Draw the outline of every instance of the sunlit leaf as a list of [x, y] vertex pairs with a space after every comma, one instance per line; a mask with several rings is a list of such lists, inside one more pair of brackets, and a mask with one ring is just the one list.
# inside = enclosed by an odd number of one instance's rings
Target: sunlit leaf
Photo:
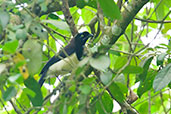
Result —
[[127, 57], [121, 56], [122, 57], [118, 57], [116, 60], [114, 64], [114, 68], [115, 70], [119, 70], [121, 68], [125, 65], [127, 61]]
[[164, 23], [164, 28], [162, 30], [163, 35], [164, 34], [168, 32], [171, 28], [171, 23], [166, 23], [165, 25]]
[[[93, 10], [93, 7], [90, 11], [89, 9], [82, 9], [81, 12], [82, 10], [81, 15], [86, 25], [87, 24], [92, 20], [92, 19], [95, 15], [91, 10]], [[81, 1], [83, 0], [78, 0]]]
[[69, 31], [69, 27], [66, 22], [57, 20], [42, 20], [43, 23], [48, 23], [53, 25], [57, 28], [63, 30], [65, 30]]
[[105, 16], [112, 20], [117, 19], [121, 19], [121, 16], [120, 11], [118, 7], [113, 0], [105, 0], [107, 1], [102, 0], [98, 0], [100, 4], [100, 6], [102, 9]]
[[163, 3], [164, 1], [164, 5], [166, 5], [169, 9], [171, 7], [170, 0], [164, 0]]
[[18, 44], [18, 40], [16, 40], [12, 41], [6, 42], [4, 46], [3, 45], [3, 50], [11, 53], [15, 53], [15, 52], [17, 48], [19, 43]]
[[164, 7], [164, 2], [162, 0], [160, 3], [160, 0], [155, 0], [154, 2], [156, 3], [155, 8], [159, 3], [161, 4], [157, 7], [156, 12], [157, 21], [158, 20], [162, 20], [164, 17], [164, 10], [165, 12]]

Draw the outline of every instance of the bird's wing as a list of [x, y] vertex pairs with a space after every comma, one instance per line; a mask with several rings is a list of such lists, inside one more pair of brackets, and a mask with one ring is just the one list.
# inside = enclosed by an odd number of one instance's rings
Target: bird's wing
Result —
[[61, 60], [61, 58], [67, 58], [65, 57], [69, 56], [75, 52], [75, 48], [71, 45], [68, 45], [56, 55], [51, 58], [46, 64], [43, 68], [41, 72], [40, 71], [40, 75], [42, 75], [39, 81], [40, 87], [42, 86], [45, 80], [45, 77], [50, 66], [57, 62]]

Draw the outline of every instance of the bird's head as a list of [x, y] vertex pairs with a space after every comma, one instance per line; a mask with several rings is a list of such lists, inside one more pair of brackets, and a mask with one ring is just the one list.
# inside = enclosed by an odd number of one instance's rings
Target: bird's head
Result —
[[80, 45], [84, 45], [89, 38], [94, 36], [88, 32], [80, 32], [82, 33], [78, 33], [75, 38], [77, 44], [78, 43]]

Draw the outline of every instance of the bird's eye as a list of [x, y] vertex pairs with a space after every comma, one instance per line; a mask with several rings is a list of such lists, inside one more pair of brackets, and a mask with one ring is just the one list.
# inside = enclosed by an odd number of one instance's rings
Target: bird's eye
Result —
[[83, 35], [81, 35], [81, 38], [85, 36]]

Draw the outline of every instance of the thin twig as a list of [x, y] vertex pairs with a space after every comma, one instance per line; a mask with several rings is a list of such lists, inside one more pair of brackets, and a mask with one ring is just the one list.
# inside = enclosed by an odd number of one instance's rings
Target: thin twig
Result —
[[[133, 107], [135, 107], [141, 104], [149, 99], [149, 97], [148, 97], [143, 100], [137, 103], [133, 104]], [[157, 93], [152, 96], [151, 95], [151, 99], [159, 95], [161, 93]], [[168, 91], [170, 89], [165, 89], [167, 90], [163, 90], [162, 92]]]
[[5, 105], [1, 99], [0, 100], [0, 101], [7, 114], [10, 114], [7, 109]]
[[137, 56], [143, 56], [140, 54], [138, 54], [126, 52], [124, 51], [111, 49], [111, 51], [114, 51], [128, 55], [135, 56], [139, 57]]
[[155, 24], [162, 23], [171, 23], [171, 21], [169, 20], [164, 21], [160, 20], [162, 21], [153, 20], [145, 19], [137, 18], [135, 17], [134, 19], [144, 22], [151, 23], [157, 23]]
[[15, 98], [16, 101], [19, 105], [23, 111], [27, 111], [25, 109], [27, 108], [23, 105]]
[[161, 91], [160, 94], [161, 104], [163, 108], [165, 114], [167, 114], [166, 107], [164, 105], [163, 95]]
[[154, 12], [155, 13], [157, 9], [160, 5], [163, 0], [160, 0], [160, 1], [156, 6], [152, 13], [151, 14], [148, 18], [149, 20], [152, 16]]
[[148, 108], [148, 114], [151, 114], [151, 91], [149, 91], [148, 94], [149, 98], [148, 99], [148, 105], [149, 103]]
[[124, 35], [128, 42], [130, 49], [131, 53], [133, 51], [132, 47], [131, 42], [128, 37], [126, 33], [124, 33]]
[[12, 100], [9, 100], [9, 101], [17, 114], [22, 114], [19, 110], [17, 106], [16, 107], [16, 103], [15, 105]]
[[[64, 38], [64, 39], [67, 43], [67, 40], [68, 39], [71, 39], [69, 37], [65, 36], [58, 32], [47, 26], [42, 23], [41, 24], [49, 33], [51, 31], [56, 34]], [[56, 42], [56, 39], [55, 40]], [[67, 39], [66, 39], [66, 38], [67, 38]]]

